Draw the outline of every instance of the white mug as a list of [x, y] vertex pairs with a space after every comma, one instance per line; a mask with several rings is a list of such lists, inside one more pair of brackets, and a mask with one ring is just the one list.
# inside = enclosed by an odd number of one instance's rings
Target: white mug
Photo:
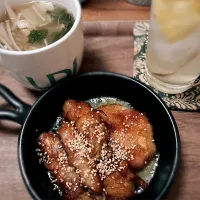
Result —
[[[69, 10], [75, 18], [75, 22], [73, 26], [69, 32], [63, 37], [59, 40], [45, 47], [39, 49], [28, 51], [13, 51], [0, 49], [0, 54], [1, 66], [13, 76], [21, 83], [26, 87], [31, 89], [40, 90], [45, 90], [54, 85], [58, 81], [68, 76], [75, 75], [78, 71], [80, 67], [82, 60], [83, 55], [84, 41], [82, 25], [81, 20], [81, 8], [79, 0], [49, 0], [47, 1], [59, 3]], [[8, 4], [15, 5], [31, 2], [30, 0], [7, 0]], [[4, 0], [0, 0], [0, 13], [3, 13], [5, 10]]]

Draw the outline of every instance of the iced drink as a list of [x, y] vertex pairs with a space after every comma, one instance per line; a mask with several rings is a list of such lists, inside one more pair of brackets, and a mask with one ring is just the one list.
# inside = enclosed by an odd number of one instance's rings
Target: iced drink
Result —
[[147, 79], [150, 84], [160, 91], [173, 94], [179, 93], [187, 90], [200, 74], [200, 0], [153, 0], [151, 14], [150, 30], [148, 39], [147, 52]]

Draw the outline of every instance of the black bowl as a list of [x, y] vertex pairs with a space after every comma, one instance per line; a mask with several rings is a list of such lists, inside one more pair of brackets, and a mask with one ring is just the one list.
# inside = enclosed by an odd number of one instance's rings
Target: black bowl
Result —
[[68, 79], [47, 91], [31, 108], [28, 115], [25, 120], [19, 139], [19, 163], [22, 176], [25, 183], [32, 197], [37, 200], [54, 200], [61, 199], [56, 191], [53, 191], [53, 187], [48, 177], [44, 166], [39, 164], [35, 149], [37, 148], [37, 138], [41, 132], [50, 130], [56, 119], [60, 114], [62, 110], [62, 106], [65, 100], [69, 98], [84, 101], [92, 98], [104, 96], [109, 97], [115, 97], [130, 103], [134, 108], [142, 112], [145, 112], [153, 127], [154, 131], [154, 137], [158, 152], [160, 153], [159, 165], [156, 173], [147, 190], [142, 194], [134, 197], [135, 200], [160, 200], [165, 196], [175, 176], [178, 167], [180, 154], [180, 142], [179, 135], [176, 123], [170, 111], [164, 103], [150, 88], [139, 82], [131, 78], [119, 74], [100, 72], [94, 72], [75, 76]]

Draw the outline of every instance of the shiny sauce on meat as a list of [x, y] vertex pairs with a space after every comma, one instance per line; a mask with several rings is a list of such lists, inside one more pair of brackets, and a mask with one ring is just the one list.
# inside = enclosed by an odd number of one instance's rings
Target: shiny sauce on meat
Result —
[[[156, 154], [145, 168], [138, 172], [137, 175], [144, 180], [147, 185], [149, 185], [149, 184], [153, 178], [155, 174], [158, 167], [158, 163], [160, 155], [158, 152]], [[96, 98], [90, 99], [85, 102], [87, 102], [94, 108], [99, 109], [97, 108], [104, 105], [117, 104], [124, 106], [126, 108], [130, 108], [134, 109], [131, 104], [120, 99], [111, 97], [100, 97]], [[136, 192], [134, 193], [139, 194], [141, 193], [145, 190], [142, 188], [137, 188]]]
[[[144, 180], [147, 185], [149, 185], [155, 174], [158, 167], [158, 165], [160, 154], [157, 152], [146, 167], [140, 171], [136, 173], [140, 178]], [[86, 100], [86, 102], [90, 104], [94, 109], [98, 109], [98, 107], [105, 105], [116, 104], [118, 104], [125, 107], [123, 109], [130, 108], [134, 109], [131, 104], [120, 99], [115, 98], [111, 97], [97, 97], [99, 98], [94, 98]], [[58, 116], [55, 122], [52, 127], [51, 131], [56, 132], [60, 129], [60, 126], [63, 120], [62, 115]], [[56, 184], [56, 180], [54, 178], [51, 174], [51, 172], [47, 172], [49, 177], [51, 181], [54, 186], [54, 190], [58, 190], [58, 191], [61, 197], [62, 196], [62, 192]], [[135, 194], [139, 194], [143, 192], [144, 190], [144, 189], [140, 187], [136, 189]]]

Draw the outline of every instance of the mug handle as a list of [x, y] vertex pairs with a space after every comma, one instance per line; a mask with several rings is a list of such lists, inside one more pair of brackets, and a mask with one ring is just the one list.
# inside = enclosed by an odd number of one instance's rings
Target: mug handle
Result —
[[10, 105], [15, 108], [14, 110], [8, 109], [6, 109], [0, 108], [0, 119], [6, 120], [10, 120], [18, 123], [22, 125], [24, 122], [25, 118], [26, 118], [31, 107], [31, 106], [25, 103], [16, 96], [14, 94], [11, 90], [4, 86], [5, 85], [0, 84], [0, 96], [2, 96], [6, 101]]

